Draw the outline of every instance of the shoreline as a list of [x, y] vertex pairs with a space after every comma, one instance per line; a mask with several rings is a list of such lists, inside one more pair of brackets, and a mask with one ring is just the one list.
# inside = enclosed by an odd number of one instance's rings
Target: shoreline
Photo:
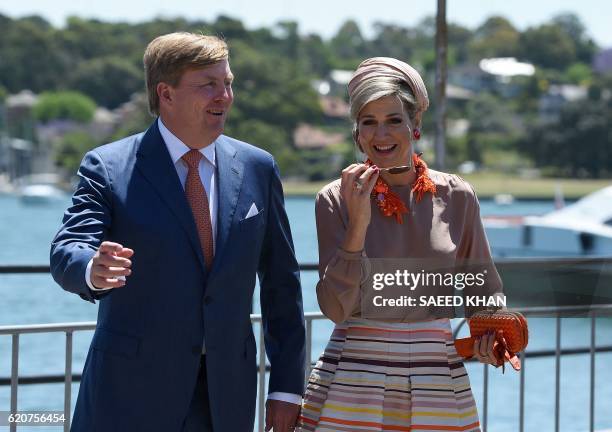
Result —
[[[564, 199], [573, 201], [612, 184], [612, 179], [579, 179], [557, 178], [541, 178], [531, 179], [492, 173], [486, 174], [461, 175], [474, 189], [479, 199], [486, 200], [493, 200], [497, 195], [504, 194], [511, 195], [514, 199], [524, 201], [541, 201], [554, 200], [559, 190]], [[332, 180], [313, 182], [291, 181], [283, 181], [284, 196], [291, 197], [301, 197], [314, 198], [317, 192]]]

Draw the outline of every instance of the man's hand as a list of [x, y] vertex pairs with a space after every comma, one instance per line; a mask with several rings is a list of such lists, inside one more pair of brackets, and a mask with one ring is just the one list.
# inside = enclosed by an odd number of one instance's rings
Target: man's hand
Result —
[[282, 432], [293, 431], [296, 426], [298, 416], [300, 409], [300, 405], [278, 400], [268, 399], [266, 403], [266, 424], [265, 431], [268, 432], [271, 428], [275, 432]]
[[125, 285], [125, 280], [119, 279], [120, 275], [125, 277], [131, 275], [131, 262], [129, 258], [134, 254], [133, 250], [128, 248], [124, 248], [121, 244], [105, 241], [101, 245], [92, 260], [92, 265], [90, 279], [93, 286], [100, 289], [121, 287]]

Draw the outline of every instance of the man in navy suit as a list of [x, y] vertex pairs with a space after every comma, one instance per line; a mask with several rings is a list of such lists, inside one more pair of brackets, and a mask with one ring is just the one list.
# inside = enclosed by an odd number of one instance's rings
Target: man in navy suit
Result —
[[250, 316], [256, 273], [260, 281], [260, 297], [266, 350], [271, 366], [265, 426], [279, 432], [294, 429], [304, 384], [305, 335], [299, 274], [283, 200], [283, 195], [277, 166], [270, 154], [246, 143], [221, 135], [234, 96], [226, 43], [215, 37], [179, 32], [155, 38], [146, 49], [144, 61], [150, 111], [158, 117], [145, 132], [96, 148], [85, 155], [79, 170], [80, 182], [51, 247], [52, 276], [63, 288], [99, 305], [97, 326], [86, 361], [72, 426], [72, 431], [249, 432], [253, 430], [257, 388], [256, 347]]

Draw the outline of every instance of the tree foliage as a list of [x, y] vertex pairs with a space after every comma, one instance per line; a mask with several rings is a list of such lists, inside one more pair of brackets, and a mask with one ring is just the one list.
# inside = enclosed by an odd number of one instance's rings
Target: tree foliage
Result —
[[56, 156], [56, 161], [57, 165], [63, 168], [67, 172], [72, 173], [76, 173], [78, 169], [84, 154], [96, 146], [95, 140], [88, 134], [79, 130], [78, 132], [70, 132], [64, 136], [57, 147]]
[[132, 94], [144, 89], [142, 70], [138, 69], [134, 64], [118, 56], [108, 56], [95, 58], [79, 63], [70, 80], [70, 87], [89, 96], [99, 104], [110, 109], [115, 108], [129, 100]]
[[612, 99], [605, 97], [602, 89], [612, 83], [599, 81], [590, 88], [590, 98], [567, 104], [562, 110], [558, 119], [553, 122], [536, 122], [519, 142], [519, 148], [540, 166], [551, 167], [554, 174], [575, 177], [597, 177], [612, 176]]
[[[426, 136], [433, 133], [435, 50], [435, 19], [430, 15], [413, 26], [377, 22], [370, 36], [366, 35], [355, 20], [346, 20], [329, 40], [315, 34], [303, 34], [296, 21], [282, 21], [270, 27], [247, 29], [241, 20], [222, 15], [211, 21], [176, 18], [159, 18], [135, 24], [104, 22], [99, 20], [70, 17], [64, 28], [55, 28], [42, 17], [32, 16], [15, 19], [0, 15], [0, 87], [10, 94], [27, 88], [35, 92], [53, 92], [44, 96], [36, 110], [38, 118], [45, 121], [62, 117], [84, 122], [92, 116], [94, 104], [113, 109], [144, 91], [142, 56], [146, 45], [157, 36], [176, 31], [214, 34], [226, 39], [230, 48], [230, 65], [235, 76], [234, 89], [236, 97], [227, 127], [227, 133], [260, 146], [275, 154], [284, 174], [319, 178], [328, 166], [330, 176], [335, 174], [330, 151], [296, 149], [292, 134], [299, 123], [310, 123], [326, 128], [333, 120], [323, 118], [317, 94], [311, 85], [314, 79], [327, 79], [333, 69], [354, 69], [363, 59], [374, 56], [389, 56], [405, 60], [421, 72], [430, 93], [432, 106], [424, 118], [424, 132]], [[473, 29], [452, 23], [448, 24], [448, 44], [449, 66], [476, 66], [481, 58], [513, 56], [536, 65], [536, 75], [513, 80], [518, 96], [511, 102], [497, 94], [480, 94], [467, 104], [448, 107], [453, 117], [470, 119], [471, 125], [467, 136], [452, 140], [450, 151], [458, 162], [461, 157], [486, 161], [489, 154], [516, 151], [517, 130], [523, 130], [522, 124], [532, 124], [534, 136], [544, 135], [543, 142], [551, 146], [554, 141], [545, 127], [531, 120], [537, 118], [540, 98], [552, 84], [591, 85], [592, 94], [606, 94], [606, 89], [599, 84], [590, 67], [597, 48], [580, 19], [572, 13], [562, 13], [539, 25], [521, 31], [503, 16], [492, 16]], [[137, 97], [136, 112], [125, 118], [108, 140], [141, 131], [152, 122], [142, 98]], [[550, 164], [568, 169], [569, 165], [554, 158], [548, 159], [521, 146], [525, 154], [542, 164]], [[597, 135], [596, 128], [580, 123], [580, 131]], [[347, 142], [350, 142], [350, 124], [341, 122], [334, 125], [346, 129]], [[605, 169], [592, 170], [600, 175]], [[308, 163], [316, 167], [309, 171]], [[593, 120], [590, 125], [603, 123]], [[79, 91], [78, 95], [65, 91]]]
[[53, 120], [71, 120], [82, 123], [90, 121], [93, 117], [96, 107], [95, 102], [90, 98], [80, 93], [72, 91], [66, 91], [64, 92], [48, 92], [42, 93], [34, 109], [34, 115], [40, 122], [47, 122]]

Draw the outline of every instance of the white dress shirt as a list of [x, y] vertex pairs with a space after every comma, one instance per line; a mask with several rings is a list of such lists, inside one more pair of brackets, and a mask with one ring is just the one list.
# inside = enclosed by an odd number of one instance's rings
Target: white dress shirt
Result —
[[[199, 166], [199, 174], [206, 192], [209, 205], [211, 223], [213, 235], [213, 251], [216, 251], [216, 233], [218, 201], [218, 194], [216, 180], [216, 154], [215, 149], [216, 143], [212, 142], [211, 144], [199, 150], [203, 156], [200, 161]], [[183, 189], [185, 188], [185, 184], [188, 172], [188, 167], [185, 161], [182, 160], [182, 156], [192, 150], [170, 131], [163, 123], [160, 116], [158, 119], [158, 127], [161, 135], [170, 155]], [[280, 392], [273, 392], [268, 395], [268, 399], [272, 399], [284, 401], [300, 405], [303, 396], [295, 394]], [[92, 259], [87, 265], [85, 277], [87, 284], [91, 290], [100, 292], [109, 290], [114, 288], [105, 288], [103, 289], [95, 288], [91, 282], [91, 275]], [[205, 342], [202, 353], [205, 354]]]

